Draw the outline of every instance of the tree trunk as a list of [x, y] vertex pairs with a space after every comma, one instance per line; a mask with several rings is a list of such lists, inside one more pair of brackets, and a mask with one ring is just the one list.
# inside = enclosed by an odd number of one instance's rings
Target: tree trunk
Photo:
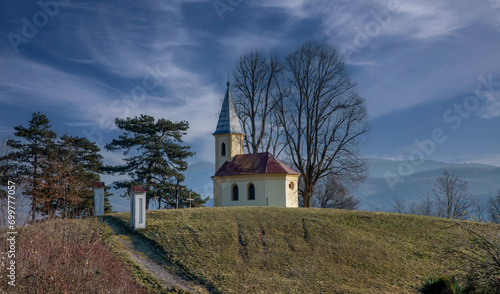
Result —
[[305, 181], [304, 182], [304, 190], [302, 195], [303, 199], [303, 207], [311, 207], [311, 198], [313, 194], [313, 190], [314, 188], [309, 182]]

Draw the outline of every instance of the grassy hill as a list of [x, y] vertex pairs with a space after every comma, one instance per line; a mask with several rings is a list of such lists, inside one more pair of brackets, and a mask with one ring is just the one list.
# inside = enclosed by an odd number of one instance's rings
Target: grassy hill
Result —
[[[295, 209], [260, 207], [241, 207], [237, 208], [210, 208], [152, 211], [147, 212], [147, 227], [137, 232], [154, 241], [172, 261], [215, 292], [226, 293], [385, 293], [416, 293], [416, 289], [428, 278], [442, 275], [461, 276], [461, 260], [452, 249], [462, 247], [466, 235], [451, 221], [438, 218], [370, 212], [315, 209]], [[129, 213], [110, 214], [106, 219], [129, 226]]]

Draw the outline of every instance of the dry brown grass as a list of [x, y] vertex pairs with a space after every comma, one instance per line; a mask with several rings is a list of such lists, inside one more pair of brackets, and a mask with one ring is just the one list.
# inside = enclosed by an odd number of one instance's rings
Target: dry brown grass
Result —
[[[145, 293], [147, 292], [139, 286], [120, 260], [112, 253], [106, 243], [106, 236], [103, 231], [102, 225], [95, 219], [86, 219], [84, 220], [51, 220], [18, 229], [16, 244], [16, 287], [7, 285], [6, 272], [6, 266], [2, 265], [0, 269], [1, 280], [0, 285], [1, 291], [7, 291], [17, 293]], [[0, 252], [6, 252], [6, 240], [8, 235], [4, 232], [0, 232]]]

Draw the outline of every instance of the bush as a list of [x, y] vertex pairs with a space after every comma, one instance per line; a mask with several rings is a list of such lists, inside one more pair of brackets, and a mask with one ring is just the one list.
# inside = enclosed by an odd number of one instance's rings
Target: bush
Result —
[[457, 249], [457, 252], [462, 255], [464, 262], [468, 274], [465, 280], [465, 293], [486, 294], [500, 294], [500, 231], [497, 225], [490, 224], [472, 225], [469, 223], [461, 223], [457, 222], [456, 224], [467, 233], [467, 238], [464, 239], [464, 244], [463, 249]]
[[[106, 236], [103, 232], [103, 226], [95, 219], [86, 219], [82, 220], [48, 220], [18, 229], [16, 248], [16, 293], [139, 293], [147, 292], [139, 286], [120, 260], [112, 253], [106, 243]], [[3, 231], [0, 235], [0, 252], [5, 252], [8, 245], [6, 241], [6, 235]], [[13, 289], [3, 279], [0, 284], [0, 292]], [[6, 272], [5, 265], [0, 270], [0, 276], [5, 277]]]
[[471, 294], [500, 294], [500, 277], [495, 279], [491, 279], [485, 280], [481, 275], [476, 272], [471, 272], [466, 276], [466, 280], [464, 288], [464, 293]]
[[462, 294], [463, 292], [460, 286], [456, 284], [456, 283], [452, 278], [448, 277], [440, 277], [439, 279], [431, 278], [425, 281], [424, 285], [419, 290], [420, 293], [425, 294]]

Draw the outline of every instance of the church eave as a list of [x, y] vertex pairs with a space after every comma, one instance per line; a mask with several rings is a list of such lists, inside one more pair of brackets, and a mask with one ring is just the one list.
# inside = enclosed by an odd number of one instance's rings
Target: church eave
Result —
[[227, 134], [231, 134], [246, 135], [242, 132], [239, 132], [231, 131], [221, 130], [223, 131], [217, 131], [212, 134], [213, 135]]

